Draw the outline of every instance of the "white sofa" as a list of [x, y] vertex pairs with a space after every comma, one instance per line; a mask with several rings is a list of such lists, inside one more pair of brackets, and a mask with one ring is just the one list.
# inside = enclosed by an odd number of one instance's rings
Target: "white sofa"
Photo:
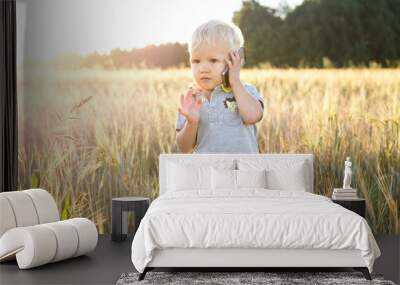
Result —
[[30, 190], [5, 192], [0, 193], [0, 262], [16, 259], [20, 269], [26, 269], [78, 256], [83, 255], [95, 249], [98, 239], [98, 233], [96, 227], [92, 221], [84, 218], [76, 218], [60, 221], [59, 214], [56, 204], [52, 196], [46, 191], [42, 189], [28, 189]]

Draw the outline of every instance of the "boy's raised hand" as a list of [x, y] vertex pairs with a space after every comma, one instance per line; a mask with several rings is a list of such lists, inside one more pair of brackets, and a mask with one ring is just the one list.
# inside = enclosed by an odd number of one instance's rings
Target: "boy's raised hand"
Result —
[[185, 95], [181, 94], [181, 105], [182, 106], [178, 107], [178, 110], [182, 115], [186, 117], [187, 121], [192, 124], [196, 124], [199, 122], [200, 118], [200, 109], [202, 105], [202, 101], [200, 96], [194, 96], [195, 91], [194, 91], [191, 87]]

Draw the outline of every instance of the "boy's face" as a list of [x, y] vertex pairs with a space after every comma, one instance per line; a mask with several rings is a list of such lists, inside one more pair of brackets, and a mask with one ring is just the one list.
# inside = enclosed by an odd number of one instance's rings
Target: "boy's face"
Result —
[[196, 50], [192, 50], [191, 53], [190, 60], [193, 76], [198, 86], [202, 89], [207, 91], [211, 91], [218, 85], [222, 83], [222, 76], [221, 74], [227, 64], [226, 63], [225, 59], [228, 59], [229, 54], [230, 50], [228, 45], [223, 43], [219, 43], [211, 46], [206, 44], [201, 44]]

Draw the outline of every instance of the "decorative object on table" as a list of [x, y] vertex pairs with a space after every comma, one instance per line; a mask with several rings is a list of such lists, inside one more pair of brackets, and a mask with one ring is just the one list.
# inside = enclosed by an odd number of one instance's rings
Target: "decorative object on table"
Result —
[[334, 188], [333, 194], [332, 195], [332, 199], [349, 200], [356, 199], [358, 198], [357, 193], [357, 189], [353, 189], [351, 186], [351, 178], [352, 172], [351, 168], [352, 164], [350, 160], [350, 157], [347, 157], [345, 162], [345, 166], [343, 184], [343, 188]]
[[150, 198], [140, 197], [121, 197], [117, 198], [112, 198], [112, 241], [122, 241], [127, 238], [128, 230], [128, 212], [133, 210], [135, 217], [135, 226], [134, 235], [138, 228], [141, 220], [145, 214], [149, 206], [150, 202]]
[[333, 199], [332, 197], [332, 201], [337, 204], [341, 205], [343, 207], [356, 213], [364, 218], [365, 218], [366, 208], [365, 203], [365, 199], [358, 198], [348, 199]]
[[0, 261], [6, 261], [16, 259], [20, 269], [26, 269], [83, 255], [95, 249], [98, 241], [98, 233], [95, 224], [91, 221], [85, 218], [76, 218], [60, 221], [60, 216], [56, 204], [53, 198], [46, 190], [40, 189], [29, 189], [22, 191], [13, 191], [0, 193], [0, 215], [1, 219], [0, 228]]
[[345, 162], [344, 178], [343, 183], [343, 189], [352, 189], [351, 186], [351, 177], [352, 173], [351, 166], [352, 164], [350, 160], [350, 156], [349, 158], [348, 156]]
[[138, 281], [138, 277], [139, 273], [134, 272], [128, 273], [123, 273], [117, 281], [116, 285], [152, 284], [164, 285], [165, 284], [171, 285], [178, 284], [211, 284], [215, 285], [222, 284], [241, 284], [245, 285], [256, 284], [286, 284], [290, 285], [301, 284], [354, 284], [352, 285], [363, 284], [396, 285], [391, 280], [385, 280], [382, 274], [372, 274], [373, 282], [364, 279], [362, 273], [357, 271], [347, 272], [162, 272], [154, 271], [148, 273], [146, 280]]

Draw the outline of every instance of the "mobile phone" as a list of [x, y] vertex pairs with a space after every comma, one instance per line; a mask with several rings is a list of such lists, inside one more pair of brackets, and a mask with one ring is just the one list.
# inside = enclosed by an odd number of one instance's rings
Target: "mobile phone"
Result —
[[[228, 64], [223, 71], [222, 74], [222, 83], [224, 88], [226, 89], [230, 88], [229, 75], [229, 69]], [[241, 59], [242, 64], [244, 64], [245, 60], [245, 49], [243, 46], [239, 48], [238, 51], [239, 56]]]

